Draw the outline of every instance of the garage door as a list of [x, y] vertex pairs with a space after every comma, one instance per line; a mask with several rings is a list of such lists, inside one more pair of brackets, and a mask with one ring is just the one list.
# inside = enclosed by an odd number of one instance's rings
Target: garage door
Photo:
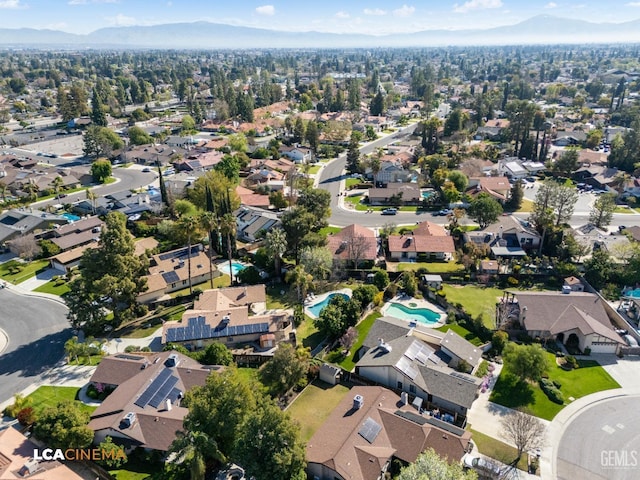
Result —
[[591, 352], [594, 353], [616, 353], [617, 345], [618, 344], [592, 344], [591, 348]]

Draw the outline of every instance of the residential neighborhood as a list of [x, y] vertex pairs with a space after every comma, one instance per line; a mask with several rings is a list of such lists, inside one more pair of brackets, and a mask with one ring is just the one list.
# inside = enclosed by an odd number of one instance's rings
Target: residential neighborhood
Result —
[[[171, 23], [155, 24], [141, 37], [135, 18], [121, 15], [112, 27], [85, 34], [33, 28], [33, 39], [24, 39], [19, 28], [0, 29], [0, 393], [0, 478], [85, 479], [407, 480], [418, 479], [635, 479], [640, 367], [640, 63], [626, 23], [609, 43], [547, 42], [506, 46], [485, 29], [487, 43], [475, 44], [473, 31], [459, 30], [460, 43], [424, 44], [428, 32], [388, 31], [382, 22], [426, 21], [422, 6], [342, 7], [330, 15], [337, 28], [349, 19], [353, 29], [328, 36], [318, 16], [317, 46], [306, 48], [309, 34], [288, 24], [288, 43], [268, 48], [280, 38], [284, 5], [219, 7], [257, 23], [273, 18], [270, 30], [197, 20], [185, 5]], [[510, 28], [558, 31], [606, 30], [604, 24], [542, 15]], [[124, 2], [69, 2], [65, 10], [111, 11], [137, 8]], [[158, 46], [158, 30], [180, 44], [187, 36], [211, 43], [203, 49]], [[454, 6], [455, 15], [489, 9], [488, 2], [468, 2]], [[0, 3], [1, 11], [20, 16], [25, 2]], [[131, 45], [118, 46], [126, 24]], [[374, 37], [358, 28], [376, 24]], [[220, 47], [234, 37], [236, 48]]]

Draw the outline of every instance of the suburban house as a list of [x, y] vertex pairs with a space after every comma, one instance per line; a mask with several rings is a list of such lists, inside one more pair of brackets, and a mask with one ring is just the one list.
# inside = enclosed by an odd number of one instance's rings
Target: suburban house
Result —
[[79, 220], [56, 228], [46, 233], [42, 238], [50, 240], [64, 252], [78, 247], [97, 242], [104, 227], [104, 223], [99, 217], [95, 216]]
[[[191, 245], [191, 251], [188, 246], [171, 251], [153, 255], [150, 260], [149, 274], [147, 276], [147, 290], [141, 293], [136, 300], [140, 303], [152, 303], [167, 298], [169, 293], [189, 287], [189, 277], [191, 277], [191, 284], [195, 285], [210, 280], [210, 260], [208, 254], [204, 252], [202, 244]], [[222, 275], [215, 267], [211, 273], [214, 278]], [[191, 272], [189, 272], [189, 262], [191, 266]]]
[[67, 219], [60, 216], [51, 214], [37, 210], [20, 208], [6, 211], [0, 214], [0, 245], [17, 237], [34, 233], [50, 229], [53, 225], [64, 225], [68, 223]]
[[230, 346], [241, 344], [254, 344], [258, 349], [271, 350], [281, 341], [288, 341], [295, 335], [292, 310], [266, 310], [266, 289], [264, 284], [250, 286], [221, 288], [212, 290], [206, 290], [195, 300], [193, 308], [184, 313], [181, 322], [164, 322], [161, 343], [178, 343], [197, 348], [201, 348], [212, 342], [217, 341]]
[[579, 182], [582, 182], [591, 186], [596, 189], [600, 189], [616, 193], [616, 188], [621, 188], [624, 182], [624, 177], [621, 171], [616, 168], [612, 168], [605, 165], [599, 165], [591, 164], [580, 167], [573, 175], [573, 179]]
[[370, 188], [368, 191], [369, 205], [417, 205], [422, 201], [420, 186], [416, 183], [390, 183], [384, 188]]
[[510, 121], [506, 119], [488, 119], [483, 126], [477, 128], [474, 138], [476, 140], [499, 140], [505, 129], [509, 128]]
[[470, 450], [471, 433], [432, 417], [419, 415], [412, 406], [407, 405], [407, 401], [388, 389], [377, 386], [358, 386], [351, 389], [309, 441], [306, 447], [307, 471], [309, 478], [324, 480], [346, 479], [355, 480], [377, 480], [383, 478], [393, 459], [408, 463], [413, 463], [424, 450], [431, 448], [450, 463], [459, 463], [463, 455]]
[[138, 352], [130, 354], [117, 354], [103, 358], [89, 381], [99, 390], [114, 389], [91, 415], [89, 426], [95, 433], [94, 443], [99, 444], [109, 435], [116, 444], [120, 444], [129, 449], [140, 447], [165, 453], [179, 432], [183, 431], [183, 420], [189, 410], [181, 405], [185, 393], [195, 386], [202, 386], [212, 371], [223, 367], [207, 367], [188, 357], [174, 351], [155, 353]]
[[498, 163], [498, 173], [507, 177], [513, 180], [518, 180], [523, 178], [529, 175], [529, 171], [523, 166], [521, 161], [516, 158], [507, 158], [509, 159], [500, 160]]
[[396, 183], [406, 183], [410, 182], [414, 173], [407, 169], [405, 167], [403, 162], [398, 160], [394, 161], [389, 160], [381, 162], [379, 171], [374, 175], [370, 168], [367, 171], [367, 176], [373, 178], [376, 184], [382, 184], [386, 185]]
[[236, 194], [238, 195], [240, 199], [241, 205], [249, 207], [254, 207], [266, 209], [270, 208], [270, 200], [268, 195], [264, 195], [256, 193], [252, 190], [244, 187], [239, 184], [235, 189]]
[[124, 163], [134, 163], [146, 165], [155, 166], [159, 163], [163, 167], [171, 164], [175, 161], [190, 154], [188, 150], [178, 147], [171, 147], [167, 145], [143, 145], [141, 146], [135, 146], [128, 150], [124, 151], [121, 158]]
[[589, 223], [572, 229], [576, 242], [585, 247], [587, 253], [578, 260], [583, 261], [590, 258], [594, 251], [602, 249], [608, 251], [614, 261], [622, 263], [621, 257], [629, 250], [631, 243], [628, 237], [622, 234], [609, 234], [607, 231], [599, 229], [594, 225]]
[[78, 266], [85, 251], [89, 248], [95, 248], [99, 245], [97, 241], [92, 243], [88, 244], [62, 252], [50, 258], [49, 260], [51, 268], [52, 268], [61, 272], [67, 273], [74, 268]]
[[400, 235], [390, 235], [388, 238], [388, 246], [390, 258], [395, 261], [404, 261], [415, 260], [419, 261], [432, 260], [450, 260], [455, 252], [455, 247], [453, 239], [442, 226], [436, 224], [428, 221], [422, 222], [414, 231]]
[[196, 155], [189, 155], [188, 157], [177, 160], [173, 164], [177, 171], [184, 171], [188, 172], [201, 171], [207, 171], [212, 169], [223, 159], [224, 155], [222, 152], [216, 151], [207, 151]]
[[488, 245], [494, 258], [524, 257], [527, 253], [538, 248], [540, 244], [541, 236], [534, 229], [519, 221], [516, 217], [510, 215], [508, 216], [500, 216], [496, 223], [490, 225], [482, 230], [472, 231], [463, 233], [465, 242], [471, 242]]
[[413, 329], [406, 324], [399, 324], [395, 318], [382, 317], [376, 320], [358, 353], [357, 374], [386, 387], [407, 393], [420, 399], [418, 403], [425, 403], [425, 409], [438, 409], [451, 415], [450, 422], [463, 426], [466, 420], [466, 413], [476, 398], [482, 380], [469, 374], [458, 372], [455, 368], [463, 358], [473, 370], [480, 361], [481, 351], [461, 337], [453, 339], [454, 331], [448, 338], [448, 342], [443, 345], [444, 335], [433, 334], [426, 338], [419, 330]]
[[275, 227], [280, 225], [280, 220], [277, 214], [263, 209], [244, 206], [234, 212], [236, 219], [237, 229], [237, 238], [245, 242], [253, 242], [257, 241], [259, 237]]
[[339, 262], [357, 268], [361, 268], [365, 262], [370, 265], [374, 264], [377, 258], [378, 246], [376, 235], [371, 229], [354, 224], [344, 228], [338, 232], [328, 236], [328, 241], [327, 248], [332, 252], [334, 263]]
[[0, 431], [0, 477], [4, 480], [18, 480], [27, 478], [35, 480], [83, 480], [83, 478], [63, 463], [57, 460], [34, 459], [34, 451], [39, 447], [15, 428], [9, 427]]
[[488, 177], [473, 177], [469, 178], [468, 192], [474, 195], [484, 192], [488, 194], [501, 203], [505, 203], [509, 199], [511, 187], [509, 180], [506, 176]]
[[279, 153], [283, 156], [288, 158], [297, 164], [304, 163], [311, 163], [313, 160], [313, 153], [310, 149], [306, 147], [294, 146], [288, 146], [284, 145], [279, 148]]
[[504, 301], [512, 305], [511, 314], [520, 324], [530, 337], [546, 340], [555, 340], [569, 347], [578, 348], [582, 353], [588, 348], [593, 353], [616, 353], [619, 346], [624, 345], [624, 341], [614, 330], [601, 299], [596, 294], [575, 291], [563, 288], [563, 292], [544, 291], [540, 292], [528, 291], [518, 291], [510, 292], [510, 297]]

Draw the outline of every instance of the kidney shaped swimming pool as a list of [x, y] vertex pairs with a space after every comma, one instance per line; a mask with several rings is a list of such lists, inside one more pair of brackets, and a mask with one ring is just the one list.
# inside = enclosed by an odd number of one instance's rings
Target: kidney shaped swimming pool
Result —
[[438, 322], [440, 318], [440, 314], [427, 308], [411, 308], [405, 305], [398, 303], [391, 303], [384, 312], [384, 315], [393, 317], [408, 321], [416, 321], [423, 324], [432, 325]]

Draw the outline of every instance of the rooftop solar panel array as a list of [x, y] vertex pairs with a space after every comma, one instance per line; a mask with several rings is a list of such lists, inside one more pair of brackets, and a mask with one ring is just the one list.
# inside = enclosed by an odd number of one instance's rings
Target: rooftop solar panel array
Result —
[[227, 322], [222, 322], [218, 325], [214, 327], [207, 324], [205, 317], [197, 317], [189, 318], [186, 326], [169, 328], [166, 332], [166, 342], [178, 342], [202, 339], [218, 338], [232, 336], [262, 333], [266, 333], [270, 330], [267, 322], [243, 325], [229, 326]]
[[174, 375], [169, 377], [155, 394], [148, 403], [151, 407], [158, 408], [162, 404], [167, 397], [178, 380]]
[[[178, 258], [187, 257], [188, 253], [188, 247], [170, 252], [165, 252], [167, 253], [160, 254], [158, 258], [163, 261], [173, 258]], [[191, 248], [191, 255], [192, 257], [197, 255], [200, 249], [200, 245], [192, 245]]]
[[157, 376], [147, 388], [134, 403], [137, 407], [144, 408], [167, 380], [172, 375], [172, 371], [170, 369], [164, 368], [161, 373]]
[[377, 422], [370, 417], [368, 417], [359, 431], [359, 435], [363, 437], [369, 444], [373, 443], [380, 432], [382, 428]]
[[174, 283], [178, 282], [180, 279], [178, 275], [175, 271], [171, 271], [162, 273], [163, 278], [167, 284]]

